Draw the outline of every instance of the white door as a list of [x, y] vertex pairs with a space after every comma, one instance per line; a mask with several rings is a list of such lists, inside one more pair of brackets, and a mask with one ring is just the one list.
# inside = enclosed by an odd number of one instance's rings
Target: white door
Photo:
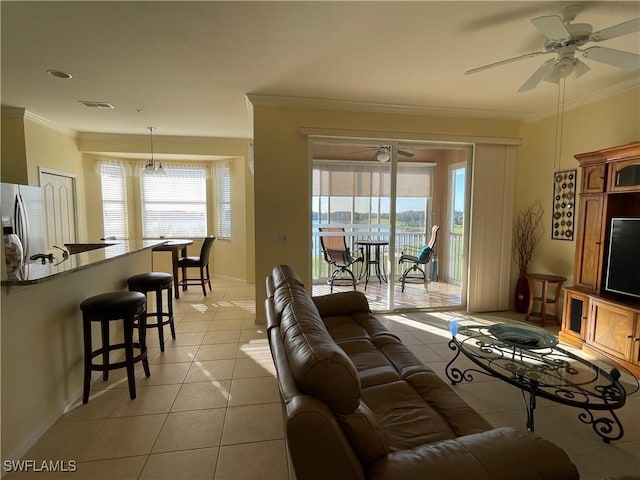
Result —
[[45, 208], [45, 212], [47, 239], [47, 248], [51, 250], [54, 245], [63, 248], [65, 243], [72, 243], [76, 242], [76, 202], [75, 177], [63, 174], [45, 171], [40, 171], [40, 183], [43, 194], [43, 201]]

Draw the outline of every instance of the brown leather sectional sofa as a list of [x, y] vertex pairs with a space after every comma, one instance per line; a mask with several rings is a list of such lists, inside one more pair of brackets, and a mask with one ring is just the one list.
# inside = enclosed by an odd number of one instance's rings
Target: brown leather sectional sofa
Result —
[[371, 313], [365, 296], [354, 291], [312, 298], [294, 271], [286, 265], [276, 266], [267, 280], [267, 300], [268, 338], [276, 367], [284, 414], [286, 438], [297, 480], [318, 479], [436, 479], [469, 480], [493, 479], [516, 480], [541, 479], [558, 480], [579, 478], [578, 472], [563, 450], [532, 433], [503, 428], [494, 429], [429, 368], [419, 361], [401, 341], [387, 330]]

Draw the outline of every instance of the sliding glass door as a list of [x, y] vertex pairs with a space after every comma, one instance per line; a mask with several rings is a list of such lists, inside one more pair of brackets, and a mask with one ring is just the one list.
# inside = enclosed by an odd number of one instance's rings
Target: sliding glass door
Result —
[[[320, 238], [327, 235], [344, 237], [349, 254], [363, 258], [350, 268], [357, 280], [356, 288], [365, 293], [373, 310], [391, 310], [456, 307], [461, 305], [461, 282], [449, 282], [448, 267], [441, 269], [442, 262], [456, 262], [452, 255], [462, 256], [462, 252], [453, 253], [448, 243], [452, 214], [447, 208], [450, 189], [447, 179], [448, 165], [467, 159], [470, 149], [427, 143], [371, 142], [315, 140], [312, 144], [312, 267], [315, 295], [329, 293], [333, 282], [333, 291], [354, 288], [348, 274], [336, 276], [340, 281], [330, 282], [337, 265], [328, 262]], [[439, 227], [428, 261], [413, 264], [409, 261], [399, 262], [403, 253], [415, 254], [430, 241], [435, 226]], [[331, 232], [319, 230], [330, 228]]]
[[399, 287], [393, 290], [394, 309], [407, 309], [424, 307], [429, 297], [429, 285], [435, 280], [434, 261], [437, 257], [437, 246], [435, 243], [429, 257], [420, 258], [420, 252], [423, 246], [428, 245], [434, 224], [434, 184], [436, 165], [428, 156], [422, 146], [402, 144], [396, 148], [395, 229], [395, 248], [397, 261], [393, 265], [396, 269], [395, 280]]
[[[375, 303], [378, 309], [387, 310], [388, 255], [390, 216], [390, 194], [391, 162], [377, 160], [378, 149], [376, 144], [332, 143], [317, 143], [313, 163], [312, 192], [312, 268], [315, 294], [329, 293], [333, 281], [333, 288], [352, 285], [348, 271], [333, 277], [337, 266], [329, 262], [322, 250], [321, 236], [343, 236], [350, 256], [363, 258], [350, 268], [358, 282], [357, 288], [367, 292], [370, 302]], [[332, 229], [329, 233], [321, 229]], [[343, 233], [334, 230], [339, 228]]]

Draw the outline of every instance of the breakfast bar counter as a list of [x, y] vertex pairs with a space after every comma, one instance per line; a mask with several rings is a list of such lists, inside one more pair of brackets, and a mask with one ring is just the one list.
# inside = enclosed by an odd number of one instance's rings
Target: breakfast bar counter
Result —
[[[127, 290], [127, 279], [131, 276], [152, 271], [152, 247], [163, 244], [166, 240], [108, 241], [108, 245], [64, 256], [61, 250], [51, 262], [29, 264], [2, 281], [1, 294], [1, 377], [2, 431], [1, 448], [4, 459], [20, 459], [41, 435], [67, 410], [81, 401], [83, 372], [83, 333], [80, 303], [87, 298], [102, 293]], [[114, 340], [122, 335], [121, 329], [112, 328], [111, 335]], [[71, 251], [80, 251], [87, 245], [76, 245]], [[99, 332], [94, 330], [94, 339], [99, 340]]]
[[[64, 257], [62, 251], [57, 252], [51, 262], [45, 259], [43, 264], [39, 261], [25, 265], [1, 281], [1, 286], [22, 286], [45, 282], [55, 278], [85, 269], [94, 267], [102, 263], [165, 244], [166, 240], [131, 240], [129, 241], [113, 241], [78, 243], [66, 246], [71, 253]], [[75, 249], [78, 253], [73, 253]]]

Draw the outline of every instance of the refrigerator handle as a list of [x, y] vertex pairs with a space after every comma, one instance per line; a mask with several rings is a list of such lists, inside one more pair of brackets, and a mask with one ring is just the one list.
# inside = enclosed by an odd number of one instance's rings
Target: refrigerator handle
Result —
[[29, 227], [27, 213], [25, 204], [21, 194], [16, 194], [16, 200], [14, 212], [15, 224], [15, 232], [18, 236], [23, 246], [23, 259], [25, 263], [29, 256]]

